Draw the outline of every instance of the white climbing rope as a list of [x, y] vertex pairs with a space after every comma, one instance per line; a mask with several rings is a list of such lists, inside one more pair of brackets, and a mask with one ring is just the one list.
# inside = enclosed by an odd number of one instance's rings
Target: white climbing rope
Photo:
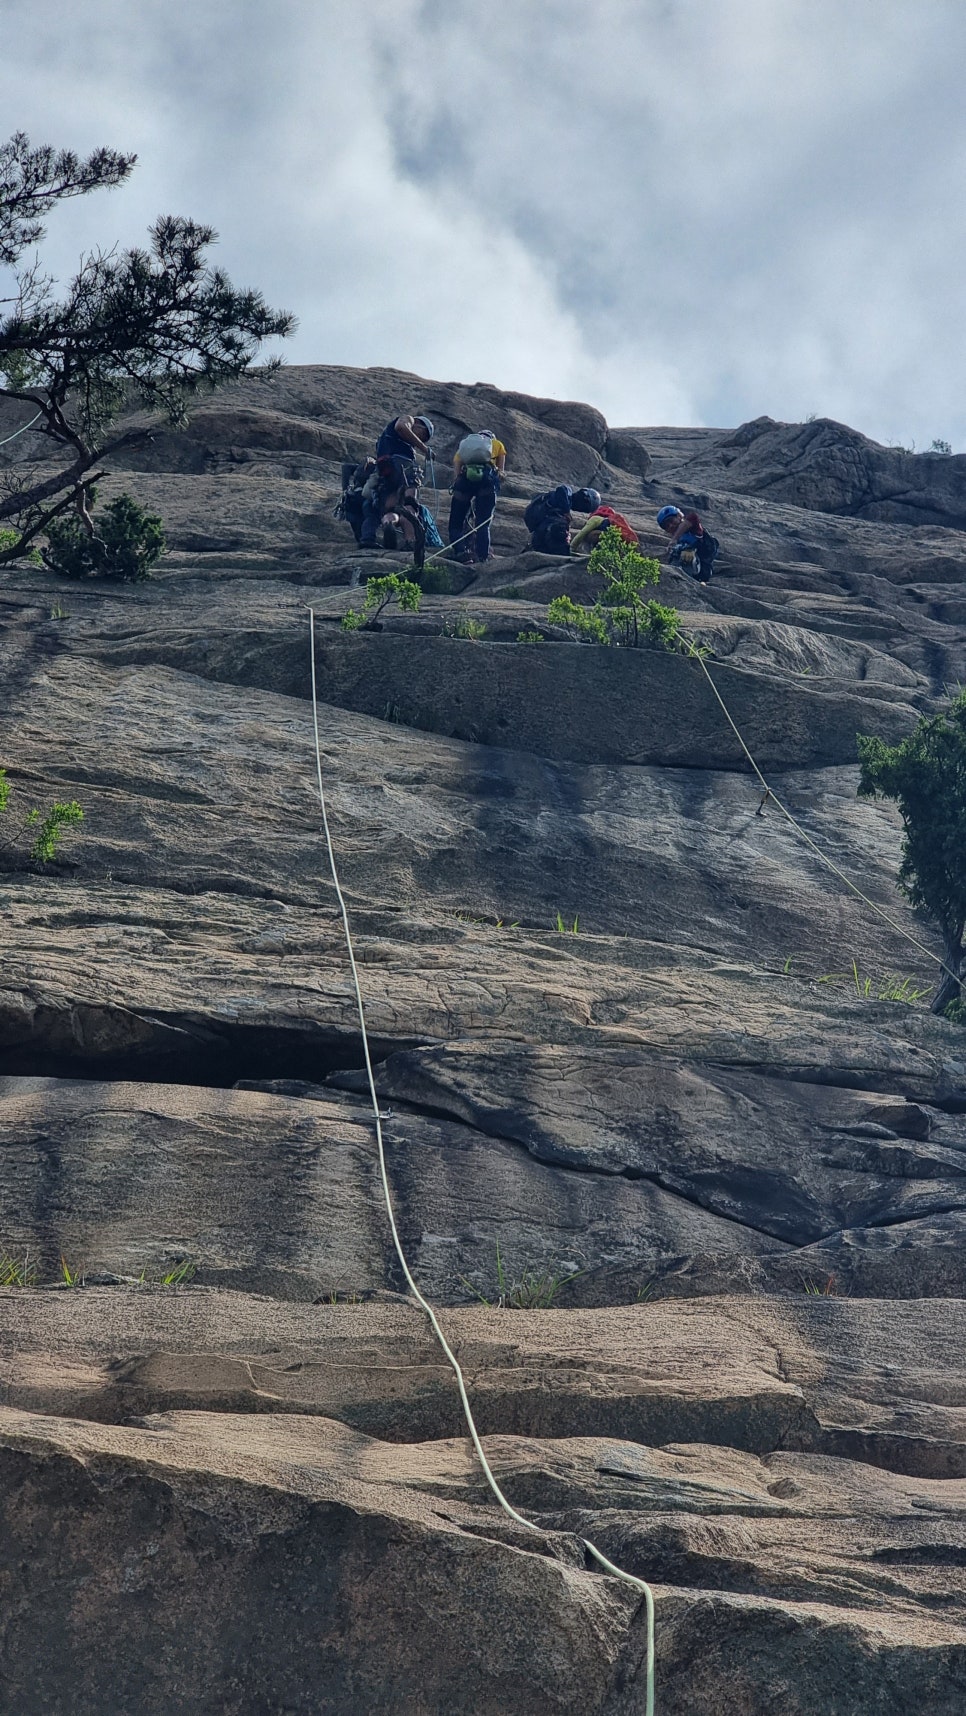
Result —
[[[372, 1066], [364, 1006], [345, 900], [341, 889], [327, 814], [322, 768], [315, 658], [314, 609], [309, 608], [313, 724], [319, 797], [330, 870], [342, 918], [347, 952], [354, 987], [370, 1097], [374, 1116], [379, 1171], [394, 1247], [409, 1289], [429, 1319], [441, 1347], [454, 1372], [469, 1433], [487, 1483], [504, 1512], [519, 1525], [538, 1533], [542, 1529], [512, 1507], [496, 1480], [480, 1440], [460, 1365], [450, 1346], [432, 1306], [422, 1294], [410, 1270], [397, 1229], [387, 1171], [380, 1110]], [[654, 1716], [654, 1604], [652, 1591], [648, 1583], [620, 1569], [585, 1538], [578, 1538], [586, 1551], [605, 1571], [633, 1588], [645, 1598], [647, 1634], [646, 1695], [645, 1716]]]
[[5, 445], [32, 427], [39, 419], [43, 415], [43, 411], [38, 411], [35, 416], [28, 422], [0, 441], [0, 446]]
[[789, 823], [820, 859], [846, 886], [895, 931], [956, 981], [960, 980], [942, 958], [938, 956], [864, 892], [820, 847], [782, 802], [766, 779], [749, 749], [714, 681], [699, 650], [691, 643], [689, 652], [692, 658], [697, 660], [724, 714], [764, 792], [762, 807], [769, 798]]

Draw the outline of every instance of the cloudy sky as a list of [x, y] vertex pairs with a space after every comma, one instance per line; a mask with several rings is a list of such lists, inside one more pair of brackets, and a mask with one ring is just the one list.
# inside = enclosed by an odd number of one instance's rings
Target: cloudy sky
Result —
[[218, 228], [218, 259], [239, 285], [253, 285], [300, 318], [287, 361], [392, 365], [436, 378], [476, 381], [594, 402], [614, 424], [734, 424], [765, 413], [783, 420], [832, 415], [881, 440], [926, 448], [935, 437], [966, 451], [966, 349], [960, 335], [965, 239], [966, 104], [962, 94], [966, 22], [963, 0], [486, 0], [112, 0], [0, 0], [2, 131], [84, 151], [103, 142], [140, 155], [129, 185], [67, 204], [50, 221], [45, 266], [64, 278], [85, 248], [139, 242], [158, 213], [189, 214]]

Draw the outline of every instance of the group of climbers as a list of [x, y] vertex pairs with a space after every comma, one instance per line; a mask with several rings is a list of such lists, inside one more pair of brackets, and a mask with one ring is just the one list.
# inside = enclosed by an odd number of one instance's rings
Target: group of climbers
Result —
[[[374, 454], [359, 464], [343, 464], [343, 493], [336, 513], [349, 523], [361, 548], [390, 547], [405, 546], [413, 550], [415, 565], [423, 566], [426, 548], [443, 549], [433, 515], [419, 500], [421, 474], [415, 456], [422, 454], [427, 468], [432, 468], [434, 423], [424, 414], [404, 414], [388, 421], [379, 438]], [[491, 429], [482, 429], [463, 436], [455, 455], [448, 532], [451, 555], [460, 564], [484, 564], [491, 558], [491, 524], [506, 465], [507, 448]], [[606, 529], [615, 528], [625, 542], [639, 546], [639, 537], [624, 517], [603, 502], [597, 489], [562, 484], [530, 500], [524, 515], [532, 549], [561, 557], [590, 552]], [[720, 544], [703, 526], [697, 514], [667, 504], [658, 511], [656, 522], [670, 539], [666, 560], [692, 571], [698, 582], [709, 582]], [[573, 513], [586, 515], [584, 524], [574, 533]]]

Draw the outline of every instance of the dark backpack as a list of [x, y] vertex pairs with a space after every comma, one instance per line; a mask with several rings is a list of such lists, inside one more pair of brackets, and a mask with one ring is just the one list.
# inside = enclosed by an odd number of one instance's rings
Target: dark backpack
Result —
[[539, 529], [546, 519], [550, 511], [547, 504], [547, 498], [544, 493], [531, 499], [524, 513], [524, 524], [531, 533]]

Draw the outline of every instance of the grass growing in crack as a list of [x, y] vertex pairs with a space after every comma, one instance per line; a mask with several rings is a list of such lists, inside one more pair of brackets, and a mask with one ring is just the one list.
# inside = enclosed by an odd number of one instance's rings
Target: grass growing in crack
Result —
[[62, 1284], [69, 1288], [77, 1288], [84, 1285], [84, 1276], [83, 1269], [72, 1269], [62, 1254], [60, 1261], [60, 1267]]
[[873, 1001], [889, 1001], [912, 1006], [922, 1001], [929, 993], [929, 985], [919, 987], [916, 979], [909, 975], [888, 974], [883, 978], [875, 979], [869, 975], [863, 976], [859, 973], [857, 963], [853, 958], [851, 973], [843, 972], [825, 974], [817, 979], [819, 984], [826, 985], [851, 982], [855, 994], [861, 999]]
[[487, 635], [488, 627], [486, 623], [470, 616], [461, 616], [454, 620], [448, 617], [443, 621], [442, 636], [454, 637], [466, 640], [478, 641]]
[[545, 1309], [553, 1307], [563, 1287], [584, 1273], [580, 1270], [565, 1273], [558, 1269], [534, 1269], [527, 1266], [518, 1277], [511, 1278], [507, 1271], [497, 1242], [496, 1260], [497, 1297], [490, 1299], [462, 1274], [459, 1278], [462, 1285], [489, 1308], [512, 1309]]
[[36, 1263], [31, 1260], [29, 1252], [25, 1252], [22, 1260], [5, 1251], [0, 1254], [0, 1287], [9, 1287], [26, 1288], [36, 1285], [38, 1272]]
[[190, 1259], [183, 1259], [180, 1263], [161, 1276], [160, 1285], [166, 1287], [176, 1287], [185, 1285], [192, 1280], [197, 1270], [197, 1264]]
[[841, 1296], [837, 1287], [835, 1275], [831, 1273], [823, 1284], [802, 1276], [802, 1290], [807, 1296], [826, 1297]]
[[565, 922], [559, 910], [556, 916], [556, 923], [555, 927], [558, 933], [578, 935], [579, 931], [579, 915], [575, 914], [572, 925]]

